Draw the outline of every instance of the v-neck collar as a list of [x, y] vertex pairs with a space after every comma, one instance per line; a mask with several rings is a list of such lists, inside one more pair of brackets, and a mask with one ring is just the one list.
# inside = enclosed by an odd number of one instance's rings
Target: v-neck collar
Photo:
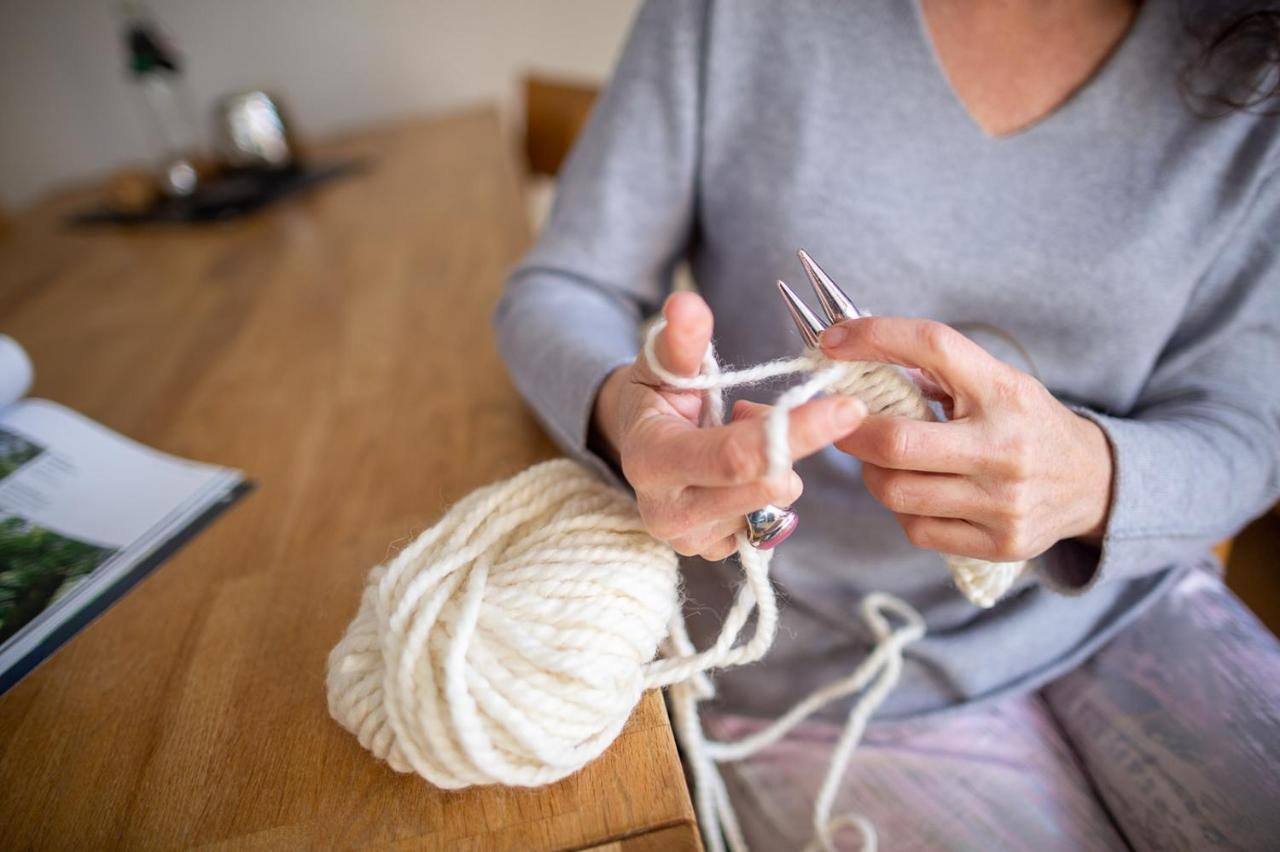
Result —
[[1151, 9], [1162, 0], [1142, 0], [1125, 33], [1089, 76], [1059, 103], [1048, 111], [1030, 122], [1004, 134], [992, 134], [982, 126], [959, 95], [947, 71], [930, 30], [923, 7], [924, 0], [909, 0], [919, 43], [927, 55], [935, 88], [942, 88], [945, 99], [960, 116], [965, 124], [987, 142], [993, 144], [1009, 143], [1032, 135], [1047, 125], [1055, 124], [1065, 116], [1082, 108], [1083, 104], [1099, 94], [1096, 90], [1106, 89], [1113, 78], [1120, 76], [1130, 57], [1136, 50], [1141, 34], [1154, 14]]

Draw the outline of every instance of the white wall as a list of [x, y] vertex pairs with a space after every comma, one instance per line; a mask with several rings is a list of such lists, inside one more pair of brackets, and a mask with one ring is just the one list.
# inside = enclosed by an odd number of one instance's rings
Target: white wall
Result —
[[[499, 100], [511, 108], [519, 75], [530, 69], [560, 72], [574, 79], [605, 80], [639, 0], [254, 0], [152, 0], [147, 4], [186, 55], [188, 89], [203, 121], [218, 95], [252, 86], [279, 93], [303, 137], [478, 100]], [[0, 0], [0, 205], [14, 211], [60, 183], [92, 177], [151, 155], [140, 98], [127, 77], [115, 0]]]

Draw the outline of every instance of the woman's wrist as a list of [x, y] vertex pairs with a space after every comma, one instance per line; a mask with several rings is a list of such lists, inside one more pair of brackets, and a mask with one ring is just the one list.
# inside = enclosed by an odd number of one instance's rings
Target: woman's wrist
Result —
[[588, 449], [616, 467], [620, 460], [618, 448], [619, 439], [617, 422], [618, 400], [622, 383], [629, 368], [624, 366], [614, 369], [600, 385], [593, 405], [588, 432]]
[[1075, 526], [1075, 531], [1063, 538], [1075, 538], [1093, 544], [1100, 544], [1106, 532], [1111, 506], [1114, 462], [1109, 441], [1100, 426], [1088, 418], [1072, 413], [1079, 438], [1083, 463], [1080, 468], [1082, 485], [1079, 514], [1080, 520]]

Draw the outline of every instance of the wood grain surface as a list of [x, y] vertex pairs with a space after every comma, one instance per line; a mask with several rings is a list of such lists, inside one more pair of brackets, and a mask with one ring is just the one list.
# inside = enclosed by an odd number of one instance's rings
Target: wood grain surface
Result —
[[447, 793], [377, 762], [326, 715], [324, 660], [355, 611], [364, 574], [471, 490], [554, 453], [510, 385], [496, 353], [488, 318], [505, 273], [529, 241], [517, 175], [492, 111], [477, 110], [362, 133], [309, 149], [318, 159], [368, 155], [372, 169], [240, 222], [192, 229], [67, 230], [61, 218], [86, 196], [70, 194], [16, 218], [0, 242], [0, 328], [26, 345], [36, 367], [35, 394], [70, 405], [106, 425], [167, 452], [242, 468], [259, 487], [0, 701], [0, 845], [11, 849], [189, 848], [511, 848], [694, 849], [698, 844], [687, 792], [661, 700], [650, 693], [610, 752], [575, 777], [537, 791], [489, 788]]

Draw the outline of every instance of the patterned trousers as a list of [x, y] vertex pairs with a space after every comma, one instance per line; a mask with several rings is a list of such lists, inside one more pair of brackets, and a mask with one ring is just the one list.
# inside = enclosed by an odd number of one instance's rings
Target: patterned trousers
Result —
[[[855, 812], [869, 817], [876, 826], [882, 850], [1194, 850], [1215, 849], [1280, 850], [1280, 643], [1215, 576], [1197, 571], [1187, 576], [1143, 617], [1075, 671], [1035, 693], [928, 719], [871, 725], [849, 768], [833, 813]], [[840, 728], [828, 722], [812, 721], [754, 758], [721, 767], [753, 850], [800, 849], [811, 836], [811, 806]], [[705, 719], [710, 734], [719, 739], [737, 738], [763, 724], [743, 717], [715, 714]], [[856, 835], [840, 835], [841, 848], [857, 849]]]

